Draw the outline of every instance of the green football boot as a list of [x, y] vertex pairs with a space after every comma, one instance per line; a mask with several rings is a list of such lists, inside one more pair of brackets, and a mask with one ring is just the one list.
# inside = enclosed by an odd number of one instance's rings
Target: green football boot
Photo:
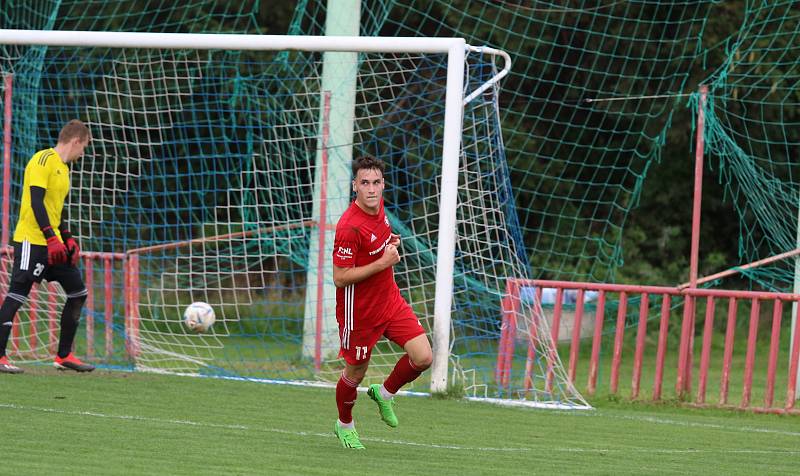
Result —
[[344, 448], [364, 450], [365, 446], [360, 441], [357, 431], [354, 429], [348, 429], [342, 428], [337, 420], [335, 423], [334, 432]]
[[369, 386], [367, 393], [370, 398], [377, 403], [381, 418], [389, 427], [396, 428], [398, 425], [398, 420], [393, 408], [394, 402], [394, 398], [386, 400], [382, 398], [380, 390], [381, 386], [380, 384], [373, 384]]

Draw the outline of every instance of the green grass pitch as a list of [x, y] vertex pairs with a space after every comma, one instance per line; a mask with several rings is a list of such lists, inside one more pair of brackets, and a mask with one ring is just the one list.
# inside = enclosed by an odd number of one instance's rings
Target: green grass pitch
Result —
[[503, 474], [757, 474], [796, 474], [800, 460], [800, 428], [796, 417], [681, 408], [669, 405], [599, 401], [593, 411], [560, 412], [498, 406], [484, 403], [407, 396], [398, 398], [399, 429], [390, 429], [380, 421], [374, 404], [361, 392], [354, 413], [366, 452], [342, 449], [331, 432], [336, 415], [333, 389], [139, 373], [97, 371], [92, 374], [68, 374], [33, 365], [24, 375], [0, 375], [0, 416], [3, 454], [1, 474], [159, 474], [182, 475], [219, 474]]

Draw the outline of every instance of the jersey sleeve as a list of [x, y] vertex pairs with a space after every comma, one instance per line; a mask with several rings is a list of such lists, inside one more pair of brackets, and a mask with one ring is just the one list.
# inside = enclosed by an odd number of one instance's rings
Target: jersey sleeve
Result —
[[338, 267], [347, 268], [355, 266], [355, 257], [359, 246], [359, 242], [357, 230], [349, 225], [344, 227], [337, 227], [334, 243], [333, 258], [333, 264]]
[[[29, 186], [33, 186], [40, 187], [44, 189], [48, 189], [49, 177], [52, 169], [48, 165], [48, 157], [46, 155], [38, 158], [34, 157], [29, 166]], [[56, 160], [51, 157], [49, 157], [50, 160]]]

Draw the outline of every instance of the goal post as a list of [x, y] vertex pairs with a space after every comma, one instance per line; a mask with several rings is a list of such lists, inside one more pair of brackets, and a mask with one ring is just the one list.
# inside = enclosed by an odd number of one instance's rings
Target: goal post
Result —
[[[300, 382], [335, 381], [342, 363], [324, 353], [317, 315], [330, 312], [332, 297], [318, 274], [330, 243], [328, 232], [340, 211], [325, 204], [350, 202], [349, 181], [325, 173], [326, 159], [334, 148], [348, 148], [340, 157], [370, 154], [387, 161], [387, 218], [403, 239], [402, 261], [395, 269], [396, 280], [433, 340], [434, 365], [411, 389], [441, 392], [455, 385], [472, 397], [521, 399], [546, 406], [586, 408], [585, 400], [567, 382], [544, 382], [552, 370], [555, 345], [543, 339], [535, 354], [516, 357], [528, 361], [543, 356], [541, 371], [507, 378], [501, 387], [494, 379], [506, 281], [529, 276], [525, 247], [520, 239], [500, 125], [498, 83], [511, 66], [508, 54], [488, 47], [472, 47], [459, 38], [308, 37], [303, 36], [0, 30], [0, 72], [15, 76], [13, 131], [30, 131], [14, 136], [12, 182], [18, 179], [24, 157], [47, 145], [61, 121], [79, 116], [90, 126], [94, 138], [83, 160], [74, 166], [68, 211], [83, 248], [107, 264], [84, 261], [99, 288], [92, 309], [93, 345], [115, 349], [106, 340], [122, 338], [135, 367], [142, 370]], [[218, 319], [207, 334], [192, 335], [181, 324], [182, 307], [193, 301], [210, 302]], [[352, 143], [330, 143], [330, 104], [349, 99], [353, 99]], [[402, 349], [381, 341], [374, 351], [368, 378], [378, 381], [390, 372]], [[324, 80], [323, 69], [339, 57], [356, 69], [356, 79]], [[519, 337], [533, 326], [519, 318]], [[19, 325], [21, 341], [31, 325]]]

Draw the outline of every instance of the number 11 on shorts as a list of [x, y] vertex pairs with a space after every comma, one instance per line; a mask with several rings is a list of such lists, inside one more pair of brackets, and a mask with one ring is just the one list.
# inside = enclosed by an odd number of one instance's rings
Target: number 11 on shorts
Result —
[[355, 346], [356, 354], [356, 360], [362, 360], [366, 358], [367, 356], [368, 347], [366, 346]]

